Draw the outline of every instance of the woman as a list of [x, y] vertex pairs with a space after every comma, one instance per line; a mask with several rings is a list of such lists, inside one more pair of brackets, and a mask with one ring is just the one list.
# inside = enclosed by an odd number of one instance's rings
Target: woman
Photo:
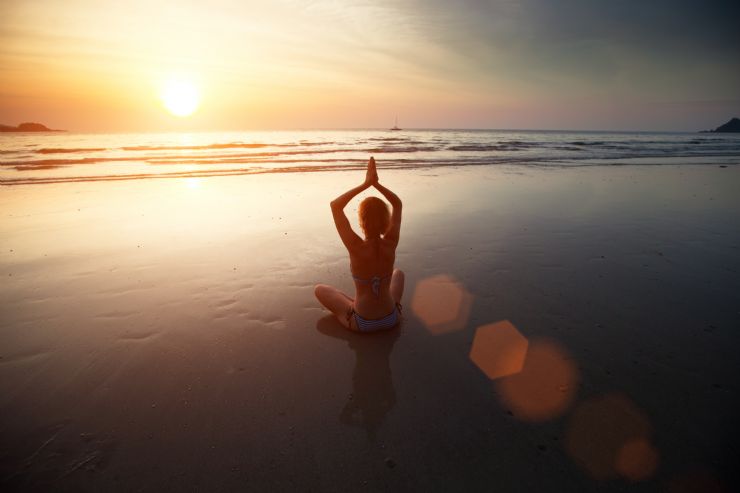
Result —
[[[315, 287], [315, 294], [320, 303], [332, 312], [347, 329], [363, 332], [389, 329], [397, 325], [400, 319], [400, 302], [404, 287], [404, 275], [402, 271], [393, 268], [400, 231], [402, 204], [398, 196], [379, 183], [375, 162], [372, 156], [369, 161], [365, 180], [363, 184], [349, 190], [331, 202], [331, 209], [338, 233], [349, 253], [351, 272], [355, 282], [356, 293], [355, 300], [331, 286], [320, 284]], [[358, 213], [365, 238], [361, 238], [352, 229], [344, 211], [347, 204], [358, 194], [371, 186], [375, 187], [393, 206], [390, 214], [386, 203], [376, 197], [368, 197], [361, 202]]]

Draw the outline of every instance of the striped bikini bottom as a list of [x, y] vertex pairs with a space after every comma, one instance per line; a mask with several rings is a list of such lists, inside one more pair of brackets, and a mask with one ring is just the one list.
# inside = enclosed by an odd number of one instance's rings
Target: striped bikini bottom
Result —
[[372, 332], [389, 329], [394, 327], [399, 323], [401, 316], [401, 305], [397, 303], [392, 312], [386, 316], [379, 319], [366, 319], [362, 317], [354, 311], [354, 308], [351, 308], [347, 316], [348, 322], [353, 316], [358, 332]]

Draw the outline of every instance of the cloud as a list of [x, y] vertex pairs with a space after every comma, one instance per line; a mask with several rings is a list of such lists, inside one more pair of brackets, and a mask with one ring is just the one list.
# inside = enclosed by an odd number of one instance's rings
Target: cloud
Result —
[[[354, 126], [372, 125], [367, 115], [387, 107], [419, 117], [406, 124], [418, 126], [597, 126], [601, 128], [635, 128], [642, 106], [672, 101], [669, 123], [673, 123], [683, 101], [686, 121], [707, 93], [715, 100], [740, 101], [740, 32], [734, 24], [740, 13], [739, 2], [722, 1], [656, 0], [650, 2], [587, 0], [500, 0], [312, 0], [232, 0], [161, 2], [146, 0], [106, 3], [95, 0], [38, 1], [4, 0], [0, 16], [0, 81], [6, 94], [57, 97], [60, 106], [68, 93], [100, 93], [100, 105], [129, 93], [132, 103], [149, 104], [145, 99], [158, 78], [179, 70], [201, 75], [205, 90], [228, 112], [260, 104], [266, 119], [271, 108], [318, 104], [342, 115], [359, 115]], [[324, 126], [343, 125], [353, 117], [332, 118], [327, 111]], [[721, 112], [717, 105], [706, 106], [707, 124]], [[617, 123], [604, 116], [610, 113], [624, 115]]]
[[439, 0], [417, 0], [409, 2], [391, 2], [414, 30], [429, 43], [441, 46], [454, 53], [455, 63], [464, 64], [463, 75], [470, 78], [473, 73], [484, 79], [505, 79], [535, 86], [566, 81], [575, 83], [579, 88], [607, 84], [610, 91], [621, 85], [632, 84], [632, 91], [639, 95], [642, 85], [663, 87], [666, 78], [681, 75], [672, 82], [686, 89], [703, 79], [695, 70], [713, 66], [712, 71], [729, 80], [720, 85], [725, 96], [737, 95], [734, 83], [740, 80], [740, 32], [735, 25], [740, 13], [740, 3], [731, 1], [708, 2], [658, 0], [650, 2], [635, 1], [565, 0], [557, 2], [542, 0], [503, 1], [461, 0], [454, 2]]

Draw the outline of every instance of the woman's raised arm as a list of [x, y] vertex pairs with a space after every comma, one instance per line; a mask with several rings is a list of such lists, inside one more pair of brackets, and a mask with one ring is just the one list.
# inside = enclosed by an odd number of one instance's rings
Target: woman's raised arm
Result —
[[394, 192], [380, 184], [377, 178], [377, 171], [375, 174], [376, 179], [373, 185], [391, 204], [393, 209], [392, 212], [389, 227], [384, 236], [384, 238], [394, 242], [397, 244], [400, 238], [400, 230], [402, 214], [402, 201]]
[[362, 184], [349, 190], [338, 197], [330, 203], [333, 217], [338, 232], [345, 246], [348, 250], [352, 247], [363, 241], [353, 230], [344, 212], [346, 205], [357, 195], [371, 186], [375, 182], [377, 182], [377, 173], [375, 169], [375, 163], [373, 158], [371, 158], [368, 167], [365, 180]]

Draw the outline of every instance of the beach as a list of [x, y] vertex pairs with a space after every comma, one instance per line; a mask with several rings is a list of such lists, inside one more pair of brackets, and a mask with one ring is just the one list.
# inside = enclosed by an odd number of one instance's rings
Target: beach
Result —
[[[707, 157], [662, 166], [654, 155], [649, 164], [546, 166], [506, 163], [497, 166], [387, 167], [378, 157], [380, 179], [404, 200], [404, 220], [395, 264], [407, 274], [400, 329], [366, 336], [345, 331], [313, 297], [316, 282], [352, 290], [348, 259], [332, 222], [328, 201], [362, 180], [362, 172], [344, 169], [150, 179], [21, 184], [0, 188], [0, 485], [7, 491], [733, 491], [740, 483], [732, 457], [737, 456], [740, 289], [740, 167]], [[358, 198], [346, 209], [355, 227]]]

